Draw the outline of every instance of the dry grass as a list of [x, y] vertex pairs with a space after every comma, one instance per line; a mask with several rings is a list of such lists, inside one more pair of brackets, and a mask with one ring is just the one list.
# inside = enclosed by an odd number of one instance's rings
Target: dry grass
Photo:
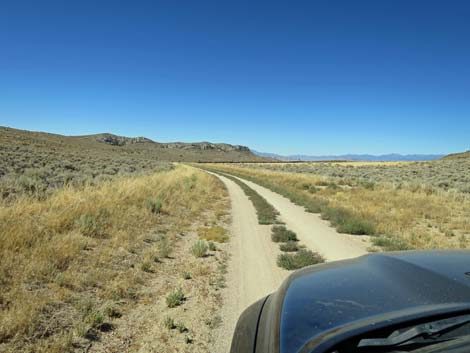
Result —
[[449, 158], [440, 160], [421, 162], [315, 162], [293, 163], [266, 163], [236, 164], [239, 166], [256, 169], [312, 175], [318, 178], [323, 177], [325, 181], [338, 183], [349, 186], [366, 185], [372, 188], [376, 184], [386, 184], [396, 188], [425, 189], [429, 192], [436, 191], [452, 191], [466, 193], [470, 193], [470, 158]]
[[[369, 232], [379, 236], [376, 243], [388, 249], [407, 248], [420, 249], [443, 248], [467, 248], [470, 235], [470, 198], [467, 193], [454, 190], [447, 191], [424, 184], [418, 187], [407, 179], [406, 173], [402, 178], [400, 183], [378, 182], [371, 184], [350, 175], [344, 176], [326, 176], [332, 173], [334, 166], [328, 166], [328, 172], [318, 176], [310, 173], [272, 171], [264, 168], [265, 164], [251, 165], [218, 164], [209, 166], [224, 172], [243, 177], [283, 194], [295, 202], [302, 205], [315, 212], [321, 212], [328, 216], [339, 212], [341, 221], [347, 218], [346, 229], [358, 230], [357, 234]], [[426, 164], [414, 164], [414, 168], [420, 167], [429, 169]], [[298, 164], [292, 164], [292, 168], [300, 168]], [[440, 164], [431, 168], [440, 169]], [[455, 178], [454, 183], [460, 183]], [[335, 212], [326, 212], [331, 209]], [[337, 174], [343, 170], [338, 169]]]
[[220, 226], [213, 226], [211, 227], [202, 227], [198, 228], [198, 234], [200, 238], [209, 241], [213, 241], [221, 243], [228, 241], [229, 238], [228, 233], [226, 229]]
[[331, 162], [329, 163], [333, 165], [344, 166], [351, 166], [355, 167], [370, 166], [404, 166], [409, 164], [413, 164], [416, 162], [402, 161], [345, 161], [343, 162]]
[[[163, 258], [168, 257], [179, 238], [179, 234], [210, 217], [221, 207], [220, 200], [226, 195], [222, 185], [213, 177], [188, 167], [181, 166], [173, 170], [142, 176], [122, 178], [76, 189], [68, 186], [41, 200], [23, 195], [13, 203], [0, 207], [0, 338], [0, 351], [33, 352], [64, 352], [83, 347], [84, 342], [96, 339], [114, 318], [120, 316], [126, 308], [139, 302], [145, 282], [158, 268]], [[157, 214], [147, 207], [149, 198], [161, 201], [161, 208]]]

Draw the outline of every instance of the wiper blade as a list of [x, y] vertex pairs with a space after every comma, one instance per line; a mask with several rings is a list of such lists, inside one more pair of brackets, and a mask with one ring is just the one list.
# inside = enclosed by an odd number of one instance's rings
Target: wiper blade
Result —
[[470, 314], [458, 317], [440, 320], [415, 326], [414, 327], [403, 332], [395, 331], [389, 336], [385, 338], [369, 338], [360, 340], [357, 347], [391, 347], [401, 345], [419, 337], [431, 337], [453, 329], [457, 328], [470, 322]]

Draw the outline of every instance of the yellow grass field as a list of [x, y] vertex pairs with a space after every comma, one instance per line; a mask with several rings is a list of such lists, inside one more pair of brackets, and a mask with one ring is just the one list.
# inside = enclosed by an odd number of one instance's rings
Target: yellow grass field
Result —
[[[319, 175], [268, 170], [263, 164], [252, 165], [246, 164], [206, 164], [205, 166], [245, 178], [263, 185], [288, 197], [295, 202], [322, 214], [326, 218], [335, 221], [347, 232], [355, 232], [374, 235], [373, 240], [376, 245], [389, 250], [409, 249], [454, 248], [468, 248], [470, 234], [470, 195], [466, 193], [442, 190], [423, 185], [419, 188], [415, 185], [407, 187], [404, 179], [403, 184], [381, 183], [368, 183], [358, 180], [344, 179]], [[301, 168], [294, 163], [292, 168]]]
[[[23, 196], [12, 204], [0, 206], [0, 352], [64, 352], [80, 347], [99, 333], [103, 325], [123, 315], [142, 299], [141, 289], [159, 272], [159, 268], [179, 268], [179, 262], [189, 264], [190, 251], [180, 257], [174, 255], [182, 242], [193, 238], [180, 236], [202, 226], [218, 225], [226, 213], [226, 192], [221, 183], [214, 177], [186, 166], [178, 166], [174, 169], [144, 176], [119, 178], [93, 186], [78, 189], [70, 188], [60, 189], [44, 200]], [[202, 265], [202, 273], [211, 273], [217, 266], [195, 259], [194, 271]], [[158, 290], [177, 285], [178, 281], [169, 275]], [[194, 283], [190, 288], [198, 288]]]

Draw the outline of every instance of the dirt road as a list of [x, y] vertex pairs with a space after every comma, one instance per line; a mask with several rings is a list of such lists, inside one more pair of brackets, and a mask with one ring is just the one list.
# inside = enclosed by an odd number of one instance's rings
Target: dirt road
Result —
[[[234, 182], [222, 176], [214, 174], [222, 180], [226, 186], [230, 195], [232, 210], [231, 242], [232, 250], [232, 255], [228, 270], [227, 281], [227, 287], [224, 291], [224, 305], [220, 312], [224, 324], [215, 333], [215, 343], [214, 351], [224, 353], [229, 351], [232, 336], [238, 317], [245, 308], [257, 300], [276, 290], [290, 272], [280, 269], [276, 264], [276, 258], [279, 253], [278, 244], [271, 242], [271, 226], [259, 225], [254, 206], [238, 185]], [[320, 253], [329, 261], [350, 258], [365, 254], [368, 244], [366, 239], [349, 235], [339, 234], [317, 215], [305, 212], [304, 208], [295, 205], [286, 198], [254, 183], [239, 178], [262, 196], [280, 212], [280, 219], [286, 223], [286, 227], [296, 232], [301, 244]]]
[[232, 238], [231, 242], [232, 252], [227, 275], [227, 286], [223, 293], [224, 303], [221, 314], [223, 325], [216, 333], [214, 351], [220, 353], [228, 352], [236, 322], [239, 316], [244, 309], [259, 299], [276, 290], [290, 272], [279, 268], [276, 264], [276, 259], [279, 252], [278, 245], [271, 241], [271, 226], [259, 225], [254, 206], [238, 185], [234, 182], [224, 177], [217, 175], [225, 184], [230, 194], [232, 222], [231, 230]]
[[262, 196], [273, 206], [280, 212], [280, 219], [285, 222], [287, 228], [297, 233], [299, 240], [311, 250], [317, 251], [328, 261], [332, 261], [352, 258], [363, 255], [367, 253], [367, 247], [370, 245], [368, 236], [361, 236], [344, 234], [340, 234], [317, 214], [309, 213], [305, 211], [304, 207], [293, 204], [290, 200], [270, 190], [259, 185], [244, 179], [238, 178]]

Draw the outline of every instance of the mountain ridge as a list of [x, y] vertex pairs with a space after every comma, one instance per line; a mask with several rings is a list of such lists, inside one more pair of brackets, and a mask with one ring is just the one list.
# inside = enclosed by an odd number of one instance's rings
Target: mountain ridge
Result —
[[20, 140], [23, 145], [38, 146], [42, 151], [61, 149], [75, 155], [86, 155], [87, 151], [100, 151], [113, 154], [115, 156], [133, 154], [160, 161], [183, 162], [235, 162], [266, 161], [267, 158], [256, 155], [246, 146], [223, 143], [199, 142], [157, 142], [145, 137], [131, 137], [121, 136], [110, 133], [103, 133], [87, 135], [79, 135], [69, 136], [44, 132], [29, 131], [0, 126], [0, 142], [7, 144], [18, 143]]
[[282, 155], [271, 153], [260, 152], [252, 149], [251, 151], [259, 156], [276, 159], [283, 161], [317, 161], [340, 160], [367, 161], [423, 161], [440, 159], [446, 156], [443, 154], [406, 154], [406, 155], [394, 153], [378, 155], [366, 154], [354, 154], [332, 155], [325, 155], [321, 156], [297, 154], [295, 155]]

